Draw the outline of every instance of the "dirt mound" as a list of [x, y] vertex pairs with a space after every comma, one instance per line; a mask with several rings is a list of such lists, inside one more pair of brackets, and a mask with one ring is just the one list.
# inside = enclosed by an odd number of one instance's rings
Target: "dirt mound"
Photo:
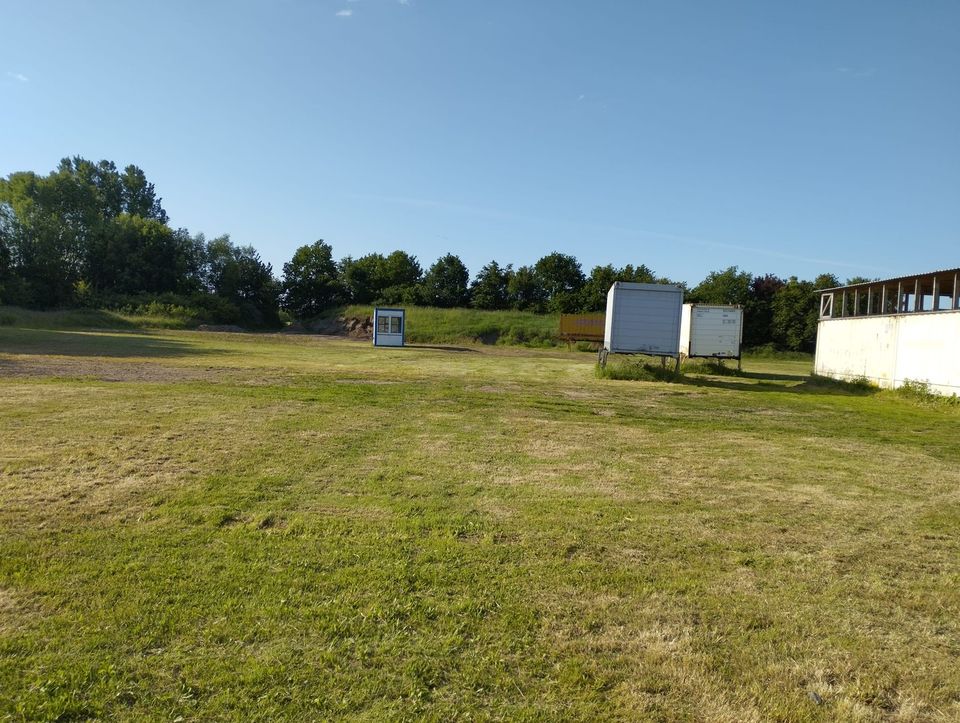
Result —
[[287, 330], [291, 332], [308, 333], [326, 335], [345, 336], [358, 339], [371, 339], [373, 334], [373, 323], [370, 317], [362, 318], [341, 316], [336, 318], [318, 319], [306, 322], [298, 322], [289, 326]]
[[368, 317], [363, 319], [354, 318], [343, 318], [345, 331], [347, 335], [353, 338], [366, 339], [372, 339], [373, 333], [373, 324], [372, 319]]

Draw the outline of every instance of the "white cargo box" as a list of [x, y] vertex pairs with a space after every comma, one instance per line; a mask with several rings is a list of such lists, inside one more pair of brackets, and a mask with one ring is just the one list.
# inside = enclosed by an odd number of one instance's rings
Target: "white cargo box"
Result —
[[679, 358], [679, 341], [683, 288], [674, 285], [625, 282], [615, 282], [608, 291], [605, 322], [604, 349], [610, 353], [643, 354]]
[[743, 328], [743, 309], [737, 306], [697, 304], [683, 304], [680, 340], [680, 349], [682, 354], [688, 357], [727, 358], [739, 360]]

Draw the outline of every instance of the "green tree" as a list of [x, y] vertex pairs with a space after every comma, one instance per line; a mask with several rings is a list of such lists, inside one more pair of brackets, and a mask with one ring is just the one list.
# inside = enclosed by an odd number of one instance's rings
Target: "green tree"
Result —
[[141, 169], [133, 165], [127, 165], [121, 178], [123, 212], [132, 215], [156, 220], [163, 224], [168, 222], [167, 214], [161, 205], [161, 200], [156, 194], [154, 184], [148, 182], [144, 173]]
[[743, 345], [748, 348], [768, 344], [773, 341], [773, 300], [780, 289], [784, 286], [785, 282], [777, 276], [770, 274], [762, 276], [755, 276], [750, 283], [750, 295], [744, 307], [743, 330]]
[[16, 295], [13, 288], [17, 283], [18, 279], [14, 265], [13, 255], [16, 244], [15, 220], [11, 209], [6, 204], [0, 204], [0, 304], [14, 304], [18, 302], [14, 300]]
[[165, 224], [169, 219], [161, 204], [161, 199], [156, 194], [154, 184], [148, 182], [144, 172], [135, 165], [128, 165], [121, 174], [112, 161], [103, 160], [94, 163], [79, 156], [64, 158], [51, 176], [61, 187], [70, 189], [69, 202], [76, 212], [86, 216], [85, 221], [91, 226], [98, 220], [115, 218], [123, 214], [155, 220]]
[[191, 240], [158, 220], [124, 213], [103, 224], [98, 233], [88, 240], [84, 277], [84, 281], [97, 290], [126, 294], [175, 292], [189, 290], [188, 276], [197, 263], [191, 256], [196, 252]]
[[777, 291], [772, 302], [772, 339], [780, 348], [792, 351], [812, 351], [815, 347], [817, 318], [816, 299], [814, 284], [808, 281], [800, 281], [795, 276], [790, 278], [782, 288]]
[[380, 303], [394, 304], [401, 303], [421, 303], [419, 296], [419, 287], [422, 276], [422, 269], [416, 257], [398, 249], [385, 257], [382, 265], [380, 289], [376, 299]]
[[529, 266], [520, 266], [508, 280], [508, 287], [510, 306], [515, 309], [539, 312], [544, 311], [546, 305], [547, 295], [533, 267]]
[[751, 297], [750, 288], [752, 277], [748, 271], [740, 272], [737, 266], [732, 266], [722, 271], [710, 272], [704, 280], [689, 292], [689, 300], [696, 303], [745, 306]]
[[430, 268], [424, 278], [421, 287], [421, 297], [424, 303], [428, 305], [447, 308], [468, 306], [469, 300], [469, 273], [466, 267], [458, 256], [448, 253], [437, 260]]
[[660, 282], [651, 269], [642, 264], [637, 267], [628, 265], [619, 269], [610, 264], [603, 266], [597, 266], [593, 268], [581, 291], [581, 308], [585, 311], [605, 311], [607, 295], [613, 283], [619, 281], [643, 283], [656, 283]]
[[368, 304], [373, 302], [379, 294], [381, 287], [381, 269], [385, 258], [380, 254], [374, 253], [355, 259], [346, 256], [341, 262], [341, 282], [346, 290], [349, 301], [359, 304]]
[[620, 279], [620, 271], [611, 264], [601, 266], [595, 266], [592, 270], [583, 287], [581, 294], [582, 301], [581, 306], [583, 311], [597, 312], [606, 310], [607, 294], [611, 286]]
[[279, 321], [278, 313], [280, 288], [272, 273], [271, 265], [262, 261], [257, 251], [251, 246], [234, 246], [227, 234], [211, 240], [207, 246], [207, 265], [205, 277], [208, 289], [217, 295], [237, 305], [242, 311], [244, 318], [257, 324], [276, 325]]
[[320, 239], [313, 244], [301, 246], [295, 252], [290, 262], [284, 263], [282, 286], [282, 306], [300, 319], [315, 316], [324, 310], [342, 303], [345, 295], [341, 282], [337, 265], [333, 259], [331, 246]]
[[471, 284], [470, 293], [472, 304], [475, 308], [491, 310], [500, 310], [509, 308], [510, 304], [509, 282], [513, 274], [512, 266], [501, 267], [495, 260], [483, 266]]
[[76, 198], [81, 190], [57, 177], [41, 177], [31, 172], [15, 173], [0, 181], [0, 205], [4, 206], [9, 222], [7, 235], [12, 268], [22, 281], [20, 303], [44, 307], [60, 306], [71, 302], [74, 284], [82, 277], [85, 247], [84, 214], [77, 209], [83, 206]]
[[534, 265], [534, 272], [539, 284], [545, 295], [548, 310], [555, 312], [565, 312], [576, 311], [581, 305], [580, 293], [585, 283], [584, 275], [580, 265], [575, 256], [554, 252], [543, 257]]
[[637, 283], [661, 283], [668, 284], [672, 282], [665, 277], [657, 277], [654, 272], [650, 268], [643, 264], [636, 267], [632, 265], [628, 264], [618, 271], [618, 281], [632, 282]]
[[377, 252], [355, 259], [348, 257], [341, 262], [341, 277], [351, 302], [360, 304], [377, 303], [409, 303], [416, 301], [418, 288], [422, 275], [422, 270], [416, 258], [398, 249], [385, 257]]
[[[142, 272], [145, 279], [168, 275], [171, 269], [170, 244], [161, 242], [167, 218], [153, 187], [139, 168], [129, 165], [121, 175], [111, 161], [95, 163], [79, 157], [63, 159], [55, 170], [46, 176], [29, 173], [15, 173], [0, 181], [0, 201], [16, 219], [15, 248], [11, 249], [12, 266], [17, 277], [23, 281], [21, 303], [43, 306], [70, 304], [79, 281], [87, 284], [95, 277], [100, 288], [112, 291], [128, 290], [131, 278], [141, 271], [133, 268], [145, 263], [152, 267]], [[122, 247], [133, 255], [121, 258], [117, 255]], [[142, 230], [147, 235], [137, 240], [130, 235]], [[133, 217], [156, 223], [136, 224]], [[110, 263], [104, 263], [103, 254], [108, 248]]]
[[813, 283], [815, 289], [819, 290], [840, 287], [841, 284], [837, 276], [833, 274], [821, 274], [816, 277]]

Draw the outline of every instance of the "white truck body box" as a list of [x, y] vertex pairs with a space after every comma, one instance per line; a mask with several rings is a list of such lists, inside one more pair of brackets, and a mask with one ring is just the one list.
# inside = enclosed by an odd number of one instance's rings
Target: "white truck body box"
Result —
[[605, 321], [604, 348], [611, 353], [645, 354], [678, 358], [680, 349], [679, 343], [683, 288], [674, 285], [627, 282], [615, 282], [608, 291]]
[[682, 354], [689, 357], [726, 358], [739, 359], [743, 329], [743, 309], [737, 306], [687, 303], [683, 305], [680, 338], [680, 349]]

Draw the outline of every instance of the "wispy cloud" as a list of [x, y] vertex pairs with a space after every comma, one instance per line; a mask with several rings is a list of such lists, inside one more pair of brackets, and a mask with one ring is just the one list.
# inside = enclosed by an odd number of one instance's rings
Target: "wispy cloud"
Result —
[[620, 233], [629, 236], [666, 241], [680, 245], [688, 245], [726, 249], [751, 253], [763, 256], [839, 268], [846, 268], [887, 272], [892, 272], [888, 268], [814, 257], [781, 252], [770, 248], [761, 248], [684, 235], [614, 226], [587, 224], [587, 226], [599, 231], [607, 231]]
[[429, 199], [365, 194], [349, 194], [350, 198], [429, 209], [480, 216], [496, 220], [542, 224], [567, 223], [595, 233], [615, 234], [638, 241], [659, 241], [681, 246], [718, 248], [744, 252], [757, 255], [836, 268], [892, 273], [891, 269], [887, 268], [843, 261], [781, 252], [771, 248], [762, 248], [696, 237], [637, 228], [566, 220], [561, 218], [547, 219], [539, 217], [516, 214], [493, 209]]
[[6, 76], [15, 80], [21, 83], [25, 83], [29, 82], [29, 78], [23, 74], [18, 72], [7, 71]]
[[411, 4], [411, 0], [398, 0], [399, 4], [406, 6], [408, 6]]
[[501, 220], [523, 220], [525, 217], [492, 209], [429, 199], [395, 196], [364, 194], [349, 194], [348, 197], [356, 199], [408, 206], [418, 208], [431, 209], [475, 215]]
[[851, 77], [859, 78], [872, 77], [876, 72], [876, 68], [870, 67], [854, 67], [842, 66], [835, 69], [837, 73]]
[[353, 9], [341, 9], [336, 14], [337, 17], [350, 17], [353, 13]]

